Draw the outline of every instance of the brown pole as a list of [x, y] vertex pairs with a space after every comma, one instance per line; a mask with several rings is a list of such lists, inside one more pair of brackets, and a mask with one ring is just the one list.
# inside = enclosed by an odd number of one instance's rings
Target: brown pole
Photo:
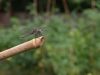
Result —
[[17, 54], [22, 52], [27, 51], [32, 48], [36, 48], [41, 46], [43, 44], [44, 38], [42, 35], [41, 37], [33, 39], [24, 43], [18, 45], [9, 49], [5, 50], [1, 52], [0, 53], [0, 60], [2, 60]]

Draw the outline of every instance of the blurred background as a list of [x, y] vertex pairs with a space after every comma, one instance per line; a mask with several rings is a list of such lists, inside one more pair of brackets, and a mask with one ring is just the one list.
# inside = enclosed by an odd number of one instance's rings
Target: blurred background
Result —
[[43, 46], [37, 49], [31, 49], [30, 51], [19, 54], [15, 56], [9, 58], [3, 61], [0, 61], [0, 75], [100, 75], [100, 33], [99, 35], [100, 27], [100, 0], [0, 0], [0, 51], [2, 51], [9, 48], [17, 45], [24, 42], [32, 39], [36, 37], [34, 35], [26, 36], [23, 38], [20, 37], [30, 32], [31, 32], [34, 27], [43, 27], [43, 34], [45, 37], [45, 42]]

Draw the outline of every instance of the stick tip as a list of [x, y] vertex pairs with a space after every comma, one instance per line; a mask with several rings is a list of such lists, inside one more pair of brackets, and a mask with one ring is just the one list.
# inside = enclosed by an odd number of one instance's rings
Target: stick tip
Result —
[[35, 45], [35, 47], [39, 47], [43, 45], [44, 41], [44, 36], [41, 36], [37, 38], [33, 41], [33, 45]]

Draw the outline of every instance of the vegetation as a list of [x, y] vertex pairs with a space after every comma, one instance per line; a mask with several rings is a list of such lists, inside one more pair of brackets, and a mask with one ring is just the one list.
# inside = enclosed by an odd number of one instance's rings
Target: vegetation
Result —
[[[31, 39], [36, 36], [33, 35], [27, 36], [23, 38], [21, 37], [23, 36], [32, 30], [32, 28], [46, 25], [46, 26], [43, 31], [44, 31], [45, 40], [45, 44], [41, 47], [37, 49], [33, 49], [28, 52], [22, 53], [15, 56], [11, 57], [6, 60], [2, 61], [0, 61], [0, 75], [99, 75], [100, 73], [100, 34], [99, 36], [100, 28], [100, 10], [99, 12], [100, 6], [100, 2], [99, 0], [68, 0], [68, 8], [70, 8], [66, 10], [70, 11], [71, 10], [70, 14], [71, 14], [69, 18], [69, 16], [65, 17], [66, 16], [61, 14], [59, 15], [57, 14], [49, 16], [49, 18], [44, 16], [44, 14], [41, 15], [43, 16], [37, 15], [39, 16], [34, 16], [34, 19], [28, 20], [26, 20], [24, 24], [21, 23], [18, 18], [14, 17], [12, 17], [10, 25], [11, 25], [11, 27], [5, 28], [0, 27], [0, 51], [7, 49], [14, 46]], [[31, 9], [30, 13], [31, 15], [35, 15], [36, 10], [30, 5], [28, 8], [30, 11]], [[82, 10], [81, 15], [77, 14], [77, 10], [81, 10], [80, 9]], [[54, 6], [54, 13], [58, 12]], [[92, 1], [94, 2], [94, 5], [92, 5]], [[85, 9], [85, 5], [86, 6], [88, 9]], [[81, 7], [81, 5], [84, 5], [84, 6]]]
[[[46, 30], [47, 28], [46, 34], [44, 31], [46, 40], [45, 45], [40, 48], [35, 50], [31, 50], [30, 52], [20, 54], [10, 58], [0, 63], [0, 71], [6, 73], [7, 75], [11, 75], [15, 74], [18, 75], [22, 75], [22, 74], [26, 75], [30, 74], [31, 75], [33, 74], [40, 75], [45, 73], [45, 75], [51, 74], [52, 75], [54, 74], [59, 75], [99, 75], [100, 71], [100, 58], [99, 60], [100, 54], [100, 42], [99, 38], [100, 38], [99, 34], [100, 28], [99, 23], [100, 25], [100, 15], [98, 11], [96, 10], [87, 10], [83, 12], [82, 16], [79, 17], [74, 20], [73, 19], [73, 18], [68, 19], [64, 18], [60, 16], [51, 16], [51, 17], [48, 23], [46, 23], [47, 25]], [[44, 25], [45, 21], [46, 20], [41, 17], [39, 17], [34, 20], [35, 21], [27, 21], [25, 24], [27, 25], [20, 25], [20, 23], [17, 19], [13, 18], [11, 24], [13, 24], [12, 27], [4, 29], [0, 29], [0, 50], [3, 50], [12, 47], [16, 45], [32, 38], [34, 36], [28, 36], [24, 38], [19, 38], [24, 34], [20, 32], [24, 32], [25, 28], [28, 29], [35, 26]], [[66, 19], [66, 23], [64, 20]]]

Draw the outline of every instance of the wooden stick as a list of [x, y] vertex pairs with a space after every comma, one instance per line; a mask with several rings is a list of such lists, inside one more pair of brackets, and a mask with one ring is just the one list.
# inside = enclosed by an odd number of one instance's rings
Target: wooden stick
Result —
[[33, 39], [24, 43], [18, 45], [9, 49], [5, 50], [1, 52], [0, 53], [0, 60], [5, 59], [12, 56], [22, 52], [27, 51], [32, 48], [37, 48], [41, 46], [43, 44], [44, 38], [42, 35], [41, 37]]

